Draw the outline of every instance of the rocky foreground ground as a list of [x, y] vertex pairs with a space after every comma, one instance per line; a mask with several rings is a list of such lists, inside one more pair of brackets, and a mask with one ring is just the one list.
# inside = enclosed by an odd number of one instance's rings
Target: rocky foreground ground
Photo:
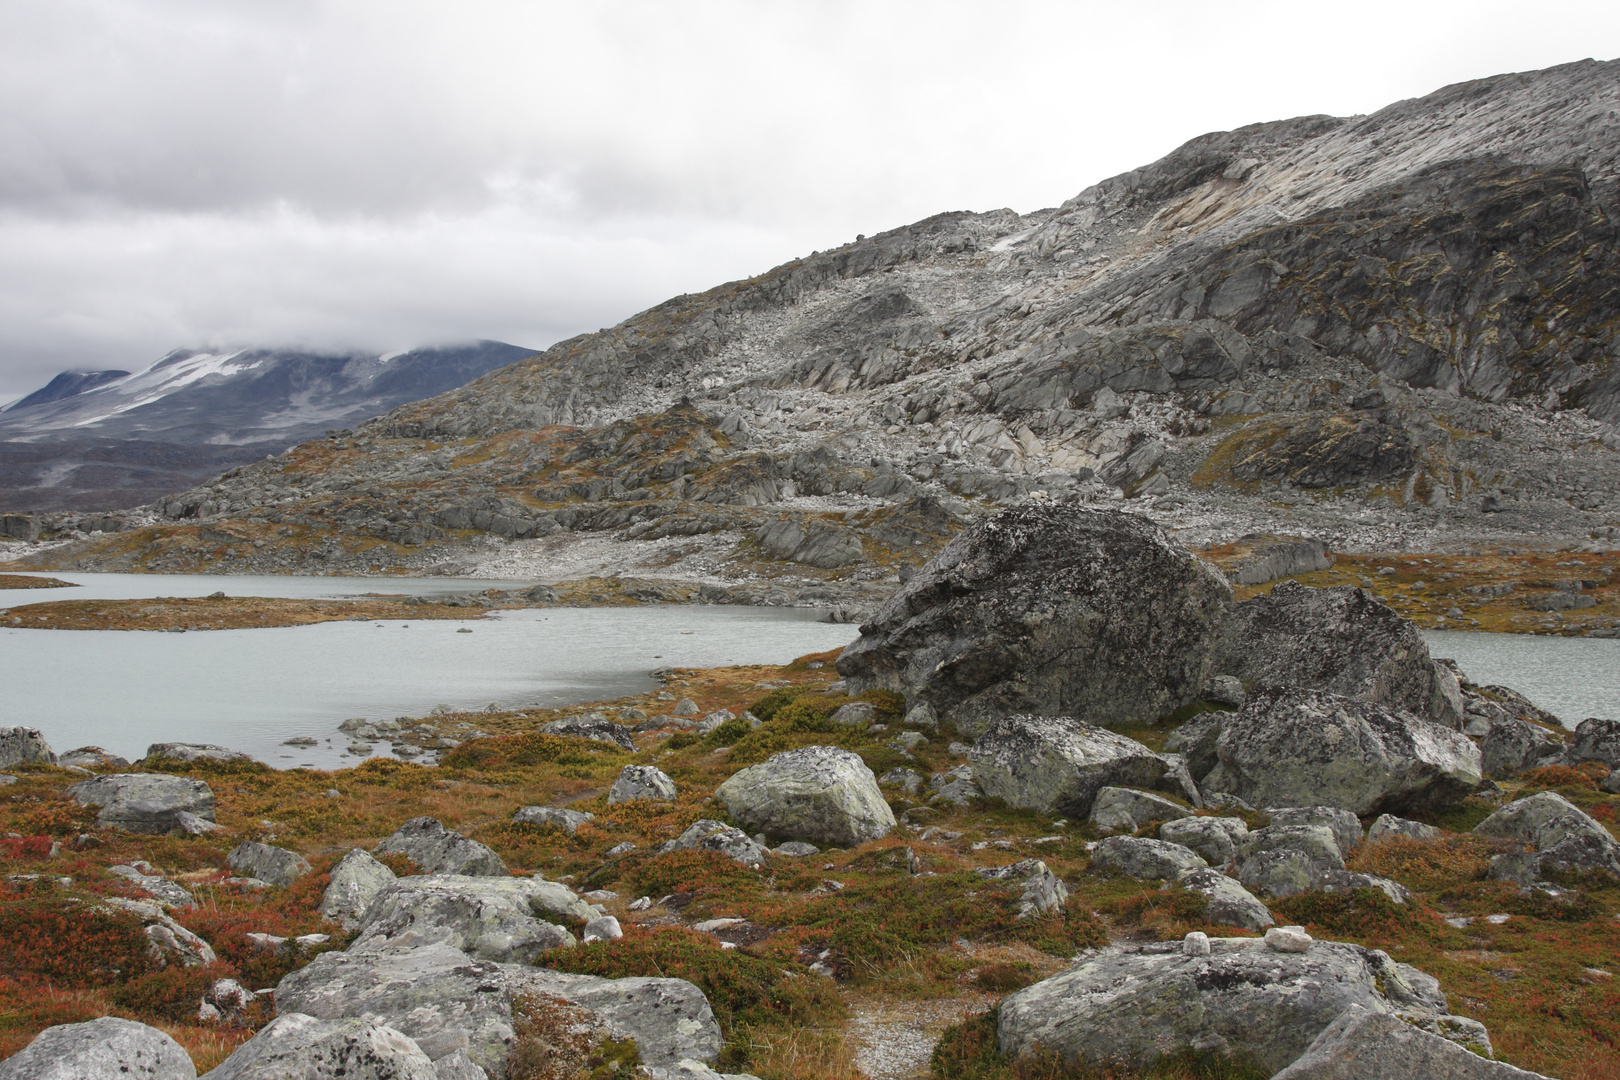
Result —
[[91, 748], [56, 755], [34, 729], [0, 731], [8, 873], [0, 893], [0, 1077], [177, 1077], [522, 1078], [632, 1075], [1032, 1080], [1038, 1077], [1613, 1077], [1618, 1070], [1620, 724], [1588, 719], [1571, 732], [1508, 688], [1481, 686], [1427, 652], [1413, 625], [1357, 587], [1282, 586], [1250, 599], [1143, 518], [1027, 505], [972, 528], [889, 598], [850, 649], [775, 667], [661, 671], [661, 691], [587, 708], [438, 717], [436, 769], [388, 758], [333, 772], [275, 771], [222, 747], [164, 743], [133, 765]]

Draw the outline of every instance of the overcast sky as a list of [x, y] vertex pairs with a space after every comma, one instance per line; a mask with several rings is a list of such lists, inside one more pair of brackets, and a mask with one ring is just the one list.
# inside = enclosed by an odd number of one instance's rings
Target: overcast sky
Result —
[[0, 403], [34, 389], [62, 368], [142, 368], [173, 347], [242, 344], [392, 349], [485, 337], [536, 347], [617, 321], [667, 297], [762, 271], [792, 257], [947, 210], [1054, 206], [1097, 180], [1150, 161], [1202, 132], [1307, 113], [1357, 114], [1461, 80], [1620, 53], [1620, 3], [1571, 0], [1540, 19], [1520, 2], [1281, 3], [751, 2], [550, 3], [252, 0], [0, 0]]

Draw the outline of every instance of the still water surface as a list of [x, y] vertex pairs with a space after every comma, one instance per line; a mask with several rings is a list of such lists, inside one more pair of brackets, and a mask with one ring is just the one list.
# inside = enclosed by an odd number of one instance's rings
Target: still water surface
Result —
[[[656, 667], [785, 662], [802, 654], [845, 646], [857, 633], [855, 626], [821, 623], [812, 610], [715, 606], [651, 606], [639, 608], [523, 610], [462, 621], [327, 623], [299, 627], [199, 632], [0, 630], [0, 723], [39, 726], [57, 751], [94, 744], [133, 759], [156, 741], [214, 742], [247, 752], [277, 766], [336, 766], [348, 741], [334, 730], [345, 717], [423, 716], [440, 703], [461, 709], [563, 704], [642, 693], [657, 686], [645, 673]], [[60, 598], [205, 595], [219, 588], [234, 595], [324, 597], [386, 591], [430, 595], [525, 584], [461, 579], [364, 579], [62, 574], [85, 588], [0, 591], [0, 607]], [[315, 736], [320, 745], [305, 750], [280, 745], [291, 736]]]
[[1525, 695], [1539, 706], [1554, 713], [1570, 728], [1589, 717], [1620, 719], [1620, 639], [1596, 639], [1454, 631], [1426, 631], [1432, 656], [1455, 658], [1463, 672], [1475, 683], [1505, 685]]

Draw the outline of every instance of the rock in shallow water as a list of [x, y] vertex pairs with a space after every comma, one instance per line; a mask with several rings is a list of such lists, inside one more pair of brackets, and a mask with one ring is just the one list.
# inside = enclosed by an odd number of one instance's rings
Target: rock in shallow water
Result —
[[81, 1023], [47, 1027], [25, 1048], [0, 1063], [0, 1080], [195, 1080], [197, 1074], [188, 1053], [167, 1033], [141, 1023], [110, 1017], [105, 1017]]

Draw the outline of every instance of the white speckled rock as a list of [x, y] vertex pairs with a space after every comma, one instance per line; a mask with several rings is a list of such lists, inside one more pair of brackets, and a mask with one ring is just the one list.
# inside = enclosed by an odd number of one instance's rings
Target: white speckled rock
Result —
[[203, 1080], [323, 1080], [440, 1080], [436, 1067], [415, 1041], [393, 1028], [362, 1019], [322, 1019], [298, 1013], [283, 1013], [208, 1074]]
[[123, 1019], [104, 1017], [90, 1021], [45, 1028], [29, 1045], [0, 1063], [0, 1080], [195, 1080], [197, 1073], [186, 1051], [169, 1035], [153, 1027]]
[[1108, 870], [1143, 880], [1173, 880], [1185, 871], [1207, 867], [1205, 860], [1195, 852], [1181, 845], [1154, 839], [1116, 836], [1101, 840], [1091, 854], [1090, 868], [1094, 870]]
[[780, 753], [735, 774], [717, 789], [714, 796], [747, 831], [766, 833], [772, 837], [847, 847], [885, 836], [897, 824], [870, 769], [852, 752], [834, 747], [812, 746]]
[[0, 767], [9, 767], [24, 764], [58, 764], [58, 758], [38, 728], [11, 725], [0, 727]]
[[673, 780], [658, 767], [647, 765], [629, 765], [622, 770], [608, 793], [607, 801], [609, 805], [635, 800], [670, 801], [676, 799], [677, 789]]
[[443, 942], [485, 961], [533, 963], [545, 950], [575, 945], [574, 936], [557, 921], [593, 919], [596, 912], [563, 884], [537, 879], [511, 877], [497, 878], [456, 875], [424, 875], [397, 879], [370, 902], [351, 951], [385, 951], [416, 947], [423, 942]]

